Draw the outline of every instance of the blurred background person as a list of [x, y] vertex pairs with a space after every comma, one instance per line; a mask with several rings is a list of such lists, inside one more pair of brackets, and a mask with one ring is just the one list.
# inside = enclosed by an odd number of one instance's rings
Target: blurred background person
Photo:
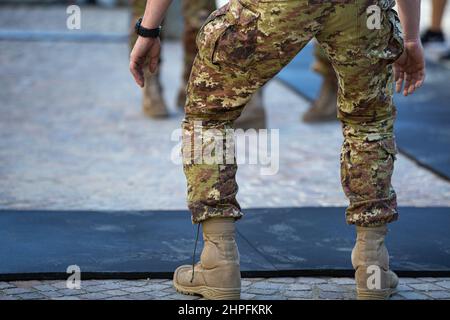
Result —
[[[148, 68], [144, 68], [145, 85], [142, 90], [142, 109], [147, 116], [154, 118], [164, 118], [169, 116], [168, 110], [162, 94], [162, 87], [159, 74], [159, 68], [155, 74], [151, 74]], [[131, 0], [132, 12], [132, 25], [130, 29], [130, 51], [137, 39], [137, 35], [134, 31], [134, 27], [137, 19], [143, 16], [147, 0]]]
[[443, 18], [447, 3], [447, 0], [432, 0], [431, 17], [431, 21], [429, 27], [422, 33], [421, 38], [422, 43], [426, 51], [430, 57], [441, 60], [445, 61], [449, 61], [450, 57], [450, 51], [447, 45], [444, 32], [442, 27], [443, 25]]

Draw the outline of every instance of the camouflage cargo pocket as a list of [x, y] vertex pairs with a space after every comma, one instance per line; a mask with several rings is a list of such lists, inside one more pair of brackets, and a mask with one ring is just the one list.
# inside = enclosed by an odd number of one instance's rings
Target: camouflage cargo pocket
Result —
[[392, 157], [393, 160], [396, 160], [396, 156], [398, 152], [398, 150], [394, 139], [385, 139], [380, 141], [381, 146], [388, 155]]
[[216, 65], [230, 65], [237, 66], [243, 70], [253, 63], [256, 55], [257, 41], [257, 21], [259, 14], [243, 6], [239, 0], [231, 0], [228, 4], [213, 12], [204, 24], [197, 37], [197, 44], [200, 57]]
[[388, 11], [388, 18], [391, 25], [391, 40], [389, 43], [389, 49], [393, 54], [392, 62], [396, 61], [402, 54], [404, 49], [403, 33], [399, 17], [397, 13], [393, 8]]

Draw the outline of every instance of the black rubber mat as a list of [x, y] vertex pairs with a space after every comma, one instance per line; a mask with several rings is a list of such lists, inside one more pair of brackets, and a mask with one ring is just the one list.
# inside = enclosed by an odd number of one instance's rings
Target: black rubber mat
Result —
[[[401, 152], [414, 160], [419, 164], [431, 170], [446, 179], [450, 179], [450, 92], [449, 87], [450, 69], [430, 62], [427, 66], [427, 76], [424, 86], [411, 96], [406, 98], [399, 94], [395, 94], [395, 102], [398, 108], [398, 113], [396, 125], [396, 134], [399, 148]], [[309, 100], [317, 98], [322, 79], [310, 69], [314, 60], [313, 47], [310, 43], [303, 50], [289, 65], [278, 74], [278, 79]]]
[[[188, 212], [180, 211], [118, 212], [58, 211], [16, 211], [2, 210], [0, 214], [0, 279], [64, 278], [68, 265], [76, 265], [80, 267], [84, 278], [119, 278], [170, 277], [175, 268], [182, 263], [191, 264], [196, 228], [191, 224]], [[344, 223], [344, 208], [273, 208], [245, 210], [246, 216], [238, 224], [238, 240], [241, 256], [241, 264], [244, 276], [328, 275], [341, 276], [351, 274], [350, 254], [353, 244], [354, 230]], [[450, 274], [450, 208], [401, 208], [401, 222], [391, 224], [392, 231], [388, 238], [393, 269], [411, 275]], [[197, 252], [197, 258], [201, 249], [201, 244]]]
[[450, 92], [449, 87], [450, 73], [450, 69], [446, 69], [439, 65], [429, 63], [427, 66], [427, 78], [423, 87], [411, 96], [406, 98], [400, 95], [396, 96], [395, 101], [398, 108], [398, 115], [396, 125], [396, 134], [399, 146], [402, 152], [443, 177], [450, 180]]

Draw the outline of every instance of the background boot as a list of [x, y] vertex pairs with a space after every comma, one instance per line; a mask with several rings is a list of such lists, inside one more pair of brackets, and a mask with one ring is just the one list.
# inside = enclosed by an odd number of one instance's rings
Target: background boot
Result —
[[[148, 61], [147, 61], [144, 68], [144, 74], [145, 84], [143, 90], [143, 94], [142, 107], [145, 114], [153, 118], [160, 118], [168, 116], [167, 108], [163, 98], [161, 85], [159, 80], [159, 76], [158, 72], [152, 75], [148, 69]], [[136, 21], [140, 17], [144, 15], [146, 4], [146, 0], [131, 0], [132, 17], [130, 26], [129, 41], [130, 53], [138, 37], [134, 30]]]
[[155, 118], [163, 118], [168, 117], [167, 107], [164, 101], [162, 92], [162, 88], [160, 83], [158, 74], [151, 74], [148, 70], [144, 71], [145, 83], [143, 90], [143, 109], [144, 113], [150, 117]]
[[240, 298], [241, 283], [239, 257], [239, 253], [235, 239], [235, 229], [234, 218], [210, 218], [202, 223], [203, 232], [204, 246], [199, 263], [194, 266], [190, 265], [184, 265], [177, 268], [174, 274], [173, 282], [176, 290], [181, 293], [192, 295], [200, 295], [208, 299], [221, 300], [236, 299]]
[[384, 239], [387, 232], [387, 226], [385, 226], [367, 228], [363, 227], [356, 227], [357, 233], [357, 237], [355, 246], [352, 252], [352, 263], [355, 270], [355, 275], [357, 294], [357, 299], [364, 300], [382, 300], [387, 299], [394, 294], [399, 281], [395, 273], [389, 270], [389, 255], [384, 243]]
[[256, 130], [262, 129], [266, 129], [266, 113], [263, 104], [262, 93], [260, 89], [259, 91], [254, 94], [251, 99], [244, 108], [240, 116], [234, 123], [234, 127], [237, 129], [241, 129], [246, 130], [252, 128]]
[[334, 75], [324, 78], [319, 97], [313, 102], [308, 110], [304, 113], [303, 117], [303, 121], [307, 123], [311, 123], [333, 121], [337, 120], [337, 92], [338, 90], [337, 81]]

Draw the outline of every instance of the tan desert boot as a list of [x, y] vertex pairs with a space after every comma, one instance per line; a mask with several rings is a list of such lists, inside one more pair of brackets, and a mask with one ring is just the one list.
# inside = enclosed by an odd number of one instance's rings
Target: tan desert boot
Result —
[[202, 223], [203, 230], [204, 246], [199, 263], [195, 265], [193, 272], [193, 265], [184, 265], [177, 268], [174, 274], [173, 282], [176, 290], [181, 293], [192, 295], [200, 295], [207, 299], [220, 300], [231, 300], [240, 299], [241, 283], [239, 258], [239, 254], [235, 239], [235, 231], [234, 218], [211, 218]]
[[143, 90], [143, 109], [144, 113], [150, 117], [155, 118], [164, 118], [169, 116], [168, 111], [162, 95], [162, 88], [160, 83], [158, 74], [151, 74], [146, 66], [144, 69], [145, 84]]
[[357, 299], [362, 300], [382, 300], [387, 299], [394, 294], [399, 281], [397, 275], [389, 269], [389, 255], [384, 243], [384, 239], [387, 232], [387, 225], [377, 227], [356, 227], [357, 233], [357, 237], [355, 246], [352, 252], [352, 263], [355, 270], [355, 275], [357, 294]]
[[303, 115], [303, 121], [307, 123], [313, 123], [322, 122], [333, 121], [337, 120], [337, 95], [338, 87], [336, 77], [334, 75], [325, 77], [320, 91], [319, 97], [314, 101], [312, 103], [310, 107]]
[[241, 129], [245, 130], [249, 129], [253, 129], [257, 130], [266, 128], [266, 115], [265, 110], [263, 106], [262, 91], [260, 90], [254, 94], [251, 99], [244, 108], [240, 116], [234, 123], [234, 127], [237, 129]]

